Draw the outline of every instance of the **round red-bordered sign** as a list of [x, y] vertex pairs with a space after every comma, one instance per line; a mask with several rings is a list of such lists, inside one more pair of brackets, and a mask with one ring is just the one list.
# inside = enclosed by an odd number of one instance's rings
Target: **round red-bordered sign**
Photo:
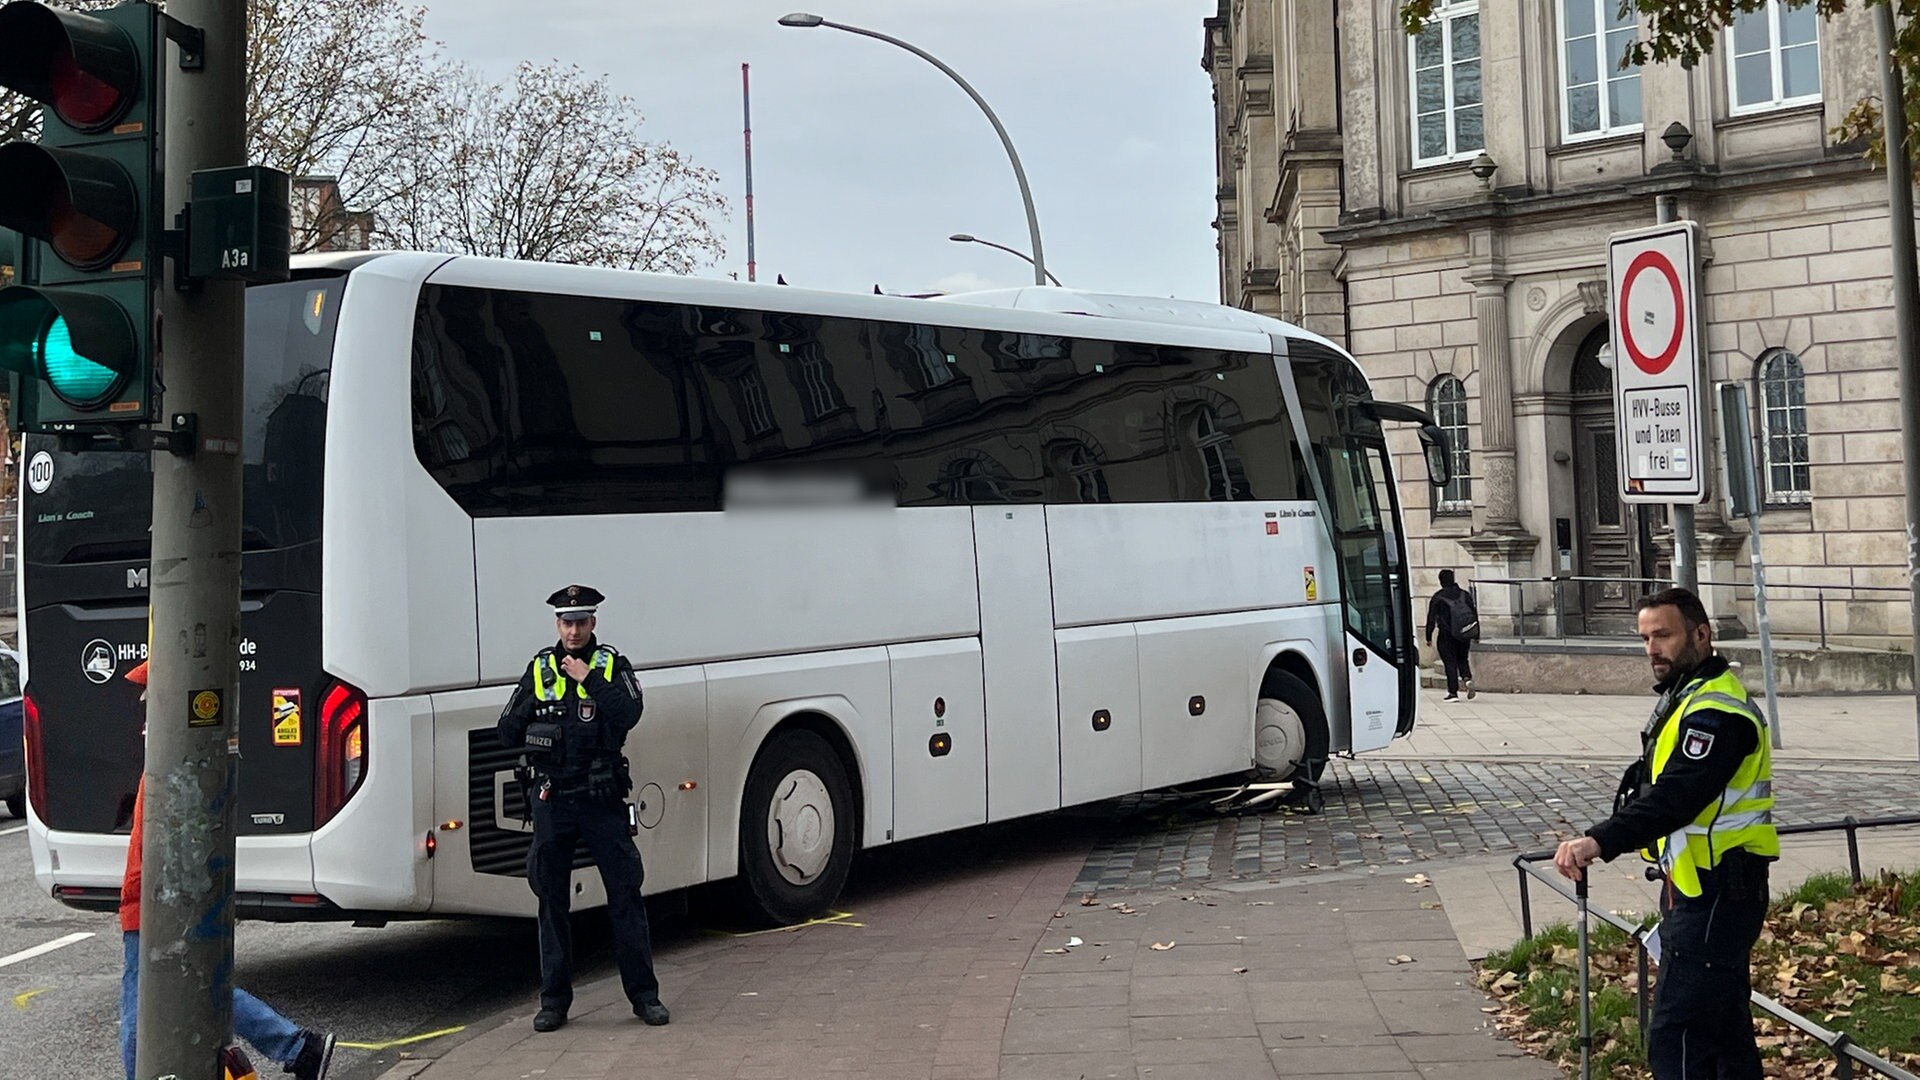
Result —
[[[1677, 355], [1684, 335], [1685, 320], [1688, 316], [1680, 278], [1671, 260], [1661, 251], [1647, 250], [1640, 253], [1631, 263], [1621, 279], [1618, 316], [1622, 342], [1629, 356], [1640, 369], [1650, 375], [1659, 375], [1669, 367]], [[1633, 332], [1633, 324], [1629, 317], [1628, 305], [1633, 286], [1640, 273], [1650, 269], [1663, 273], [1672, 292], [1674, 307], [1674, 326], [1671, 338], [1657, 355], [1649, 355], [1640, 348]]]

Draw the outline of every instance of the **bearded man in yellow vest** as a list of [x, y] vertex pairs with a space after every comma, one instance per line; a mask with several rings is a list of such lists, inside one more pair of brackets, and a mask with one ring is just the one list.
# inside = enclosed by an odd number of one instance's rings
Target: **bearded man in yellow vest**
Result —
[[1590, 864], [1638, 849], [1665, 879], [1661, 899], [1661, 959], [1656, 1002], [1648, 1032], [1648, 1062], [1656, 1080], [1708, 1077], [1757, 1080], [1763, 1075], [1749, 1006], [1751, 951], [1762, 929], [1769, 895], [1768, 866], [1780, 853], [1773, 817], [1771, 762], [1766, 721], [1725, 659], [1714, 653], [1708, 616], [1698, 596], [1678, 587], [1646, 597], [1638, 604], [1638, 627], [1661, 694], [1642, 735], [1643, 755], [1626, 773], [1612, 817], [1558, 847], [1554, 862], [1563, 875], [1577, 881]]

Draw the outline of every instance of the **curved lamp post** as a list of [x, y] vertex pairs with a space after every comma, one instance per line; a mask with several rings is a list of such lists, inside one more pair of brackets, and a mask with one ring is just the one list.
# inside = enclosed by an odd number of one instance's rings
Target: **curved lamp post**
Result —
[[[1034, 260], [1023, 252], [1011, 247], [977, 237], [967, 233], [955, 233], [948, 238], [952, 241], [958, 243], [977, 243], [1003, 251], [1016, 256], [1032, 264]], [[1056, 276], [1052, 272], [1041, 269], [1041, 273], [1057, 287], [1064, 287]]]
[[831, 21], [815, 14], [795, 12], [778, 19], [781, 26], [801, 28], [827, 27], [877, 39], [907, 50], [938, 68], [960, 86], [983, 111], [1001, 140], [1011, 162], [1023, 201], [1029, 229], [1036, 285], [1045, 285], [1049, 276], [1045, 270], [1043, 249], [1036, 211], [1025, 172], [1009, 135], [996, 115], [981, 95], [952, 68], [921, 48], [889, 35], [859, 27]]

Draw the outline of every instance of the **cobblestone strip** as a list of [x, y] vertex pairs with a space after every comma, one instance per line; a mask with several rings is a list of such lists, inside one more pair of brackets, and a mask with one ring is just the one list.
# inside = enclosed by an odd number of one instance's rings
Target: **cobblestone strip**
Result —
[[[1332, 764], [1324, 781], [1325, 811], [1311, 816], [1283, 806], [1235, 815], [1215, 812], [1202, 799], [1162, 793], [1119, 800], [1078, 811], [1077, 817], [1105, 816], [1104, 831], [1074, 884], [1077, 891], [1164, 886], [1199, 880], [1276, 879], [1288, 872], [1410, 864], [1434, 858], [1542, 848], [1581, 831], [1610, 812], [1617, 775], [1611, 764], [1454, 760], [1427, 763], [1375, 758]], [[1834, 769], [1776, 768], [1777, 820], [1785, 824], [1914, 813], [1919, 804], [1912, 769]]]

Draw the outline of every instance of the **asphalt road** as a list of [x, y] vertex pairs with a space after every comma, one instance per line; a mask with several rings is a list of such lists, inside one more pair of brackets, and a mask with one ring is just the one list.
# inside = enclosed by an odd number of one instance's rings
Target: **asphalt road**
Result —
[[[531, 920], [457, 920], [390, 924], [382, 929], [332, 924], [290, 925], [243, 922], [236, 932], [236, 981], [303, 1026], [334, 1029], [342, 1040], [381, 1048], [345, 1048], [336, 1057], [335, 1080], [369, 1080], [396, 1062], [409, 1045], [390, 1044], [531, 1005], [537, 993], [537, 956]], [[0, 968], [0, 1080], [61, 1080], [72, 1077], [111, 1079], [120, 1075], [117, 1027], [122, 945], [114, 916], [73, 911], [41, 894], [33, 879], [24, 824], [0, 812], [0, 963], [17, 954], [79, 933], [91, 936]], [[583, 980], [607, 974], [604, 939], [588, 918], [582, 925]], [[261, 1075], [278, 1076], [279, 1069], [269, 1064]]]

